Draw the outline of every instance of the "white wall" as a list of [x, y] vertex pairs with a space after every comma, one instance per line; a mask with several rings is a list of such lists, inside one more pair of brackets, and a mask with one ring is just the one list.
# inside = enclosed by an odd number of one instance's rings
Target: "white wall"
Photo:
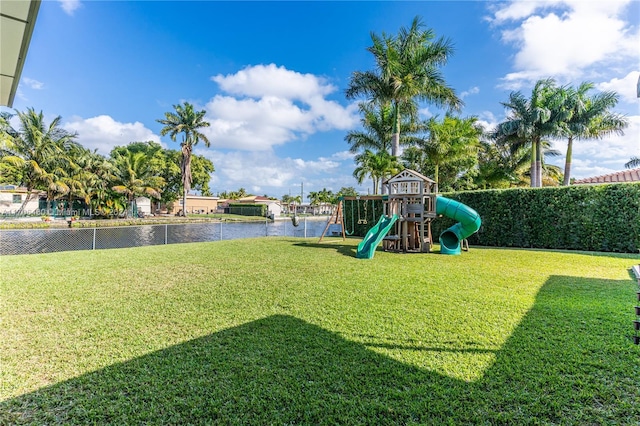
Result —
[[[20, 207], [24, 201], [27, 195], [26, 193], [6, 192], [0, 192], [0, 213], [9, 213], [7, 214], [15, 213]], [[33, 195], [30, 201], [25, 207], [24, 213], [32, 213], [39, 209], [39, 198], [37, 195]], [[20, 195], [20, 202], [14, 203], [13, 198], [14, 195]]]

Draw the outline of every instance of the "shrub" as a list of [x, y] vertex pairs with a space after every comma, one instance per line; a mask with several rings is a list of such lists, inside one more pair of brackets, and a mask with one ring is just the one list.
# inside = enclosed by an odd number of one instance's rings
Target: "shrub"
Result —
[[[524, 188], [452, 193], [443, 195], [461, 202], [476, 210], [482, 218], [481, 229], [469, 238], [470, 243], [489, 246], [558, 249], [637, 253], [640, 249], [640, 183], [634, 184], [612, 184], [592, 186], [576, 186], [545, 188]], [[447, 218], [440, 218], [434, 221], [432, 229], [435, 238], [454, 222]]]
[[265, 217], [267, 213], [267, 206], [263, 204], [255, 204], [233, 203], [229, 203], [229, 213], [232, 214], [248, 216], [260, 216]]

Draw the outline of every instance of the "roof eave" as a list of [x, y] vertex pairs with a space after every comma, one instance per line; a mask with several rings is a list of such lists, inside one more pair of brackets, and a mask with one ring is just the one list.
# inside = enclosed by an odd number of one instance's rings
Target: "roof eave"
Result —
[[32, 36], [41, 2], [41, 0], [30, 0], [30, 5], [26, 21], [19, 54], [14, 73], [12, 77], [12, 82], [8, 98], [5, 106], [12, 107], [20, 80]]

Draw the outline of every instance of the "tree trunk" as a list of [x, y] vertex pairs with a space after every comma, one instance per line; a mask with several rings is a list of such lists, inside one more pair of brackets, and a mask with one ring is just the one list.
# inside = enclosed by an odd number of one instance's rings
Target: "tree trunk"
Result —
[[536, 157], [536, 143], [535, 139], [530, 143], [532, 144], [531, 149], [531, 156], [530, 175], [530, 179], [531, 181], [530, 186], [533, 187], [537, 187], [537, 180]]
[[399, 107], [396, 103], [394, 110], [394, 124], [392, 138], [392, 150], [391, 155], [397, 158], [399, 154], [399, 149], [400, 127], [400, 122]]
[[572, 146], [573, 138], [570, 136], [568, 139], [568, 144], [565, 163], [564, 174], [563, 186], [568, 186], [570, 182], [570, 175], [572, 156]]
[[537, 187], [542, 187], [542, 151], [541, 142], [539, 138], [536, 143], [536, 173], [537, 171], [536, 181]]
[[31, 200], [32, 196], [32, 190], [31, 188], [27, 188], [27, 194], [25, 199], [16, 213], [16, 216], [18, 216], [24, 213], [24, 210], [29, 201]]
[[182, 170], [183, 196], [183, 212], [182, 216], [185, 217], [187, 216], [187, 195], [191, 187], [191, 155], [192, 147], [190, 143], [185, 142], [182, 146], [182, 162], [181, 166]]
[[396, 157], [397, 158], [398, 157], [399, 145], [399, 132], [395, 132], [392, 136], [392, 153], [391, 151], [392, 156]]

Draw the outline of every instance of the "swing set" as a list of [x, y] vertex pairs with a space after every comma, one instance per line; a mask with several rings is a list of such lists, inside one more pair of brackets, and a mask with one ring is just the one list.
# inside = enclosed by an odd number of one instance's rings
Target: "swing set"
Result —
[[[357, 225], [367, 225], [369, 222], [368, 216], [369, 212], [369, 201], [371, 205], [372, 219], [374, 224], [380, 218], [376, 216], [375, 202], [384, 200], [382, 195], [376, 196], [355, 196], [341, 197], [339, 201], [338, 206], [330, 218], [320, 238], [319, 243], [324, 238], [330, 225], [335, 224], [340, 225], [343, 241], [346, 237], [354, 234]], [[350, 214], [351, 230], [347, 229], [344, 212], [347, 202], [350, 204]]]

